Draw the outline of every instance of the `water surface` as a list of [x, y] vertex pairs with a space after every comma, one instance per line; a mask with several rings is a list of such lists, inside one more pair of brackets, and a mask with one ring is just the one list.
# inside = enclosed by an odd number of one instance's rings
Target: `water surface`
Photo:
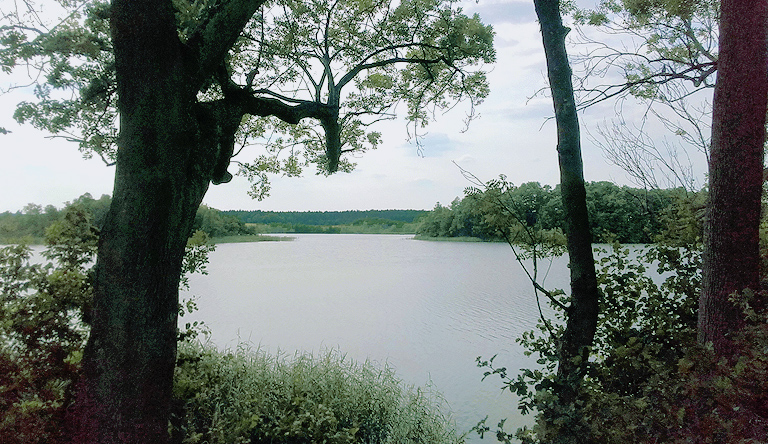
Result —
[[[499, 392], [499, 379], [481, 381], [483, 371], [475, 366], [475, 357], [498, 355], [495, 362], [512, 370], [536, 365], [514, 340], [523, 332], [533, 328], [539, 314], [531, 285], [507, 244], [416, 241], [410, 236], [388, 235], [297, 235], [293, 242], [268, 242], [218, 245], [210, 257], [209, 276], [191, 276], [191, 289], [181, 296], [195, 295], [200, 309], [191, 318], [204, 320], [212, 331], [212, 342], [221, 347], [231, 347], [244, 340], [271, 352], [318, 351], [335, 347], [355, 360], [369, 360], [392, 366], [406, 383], [420, 385], [431, 382], [443, 393], [461, 430], [467, 430], [488, 414], [488, 425], [495, 425], [500, 418], [507, 418], [509, 432], [532, 420], [519, 416], [513, 395]], [[555, 259], [545, 283], [548, 288], [565, 288], [568, 284], [567, 259], [563, 257]], [[482, 441], [474, 437], [469, 442], [495, 442], [491, 436]]]

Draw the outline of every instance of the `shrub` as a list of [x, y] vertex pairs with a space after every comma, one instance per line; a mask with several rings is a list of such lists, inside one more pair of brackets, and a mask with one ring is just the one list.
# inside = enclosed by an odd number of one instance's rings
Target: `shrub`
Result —
[[57, 262], [43, 266], [31, 263], [31, 249], [23, 245], [0, 248], [0, 418], [0, 435], [4, 444], [21, 443], [53, 443], [61, 438], [61, 424], [73, 381], [78, 374], [80, 358], [87, 334], [87, 311], [91, 298], [90, 280], [85, 266], [91, 259], [96, 245], [97, 231], [90, 221], [90, 215], [80, 206], [70, 206], [63, 217], [46, 230], [46, 249], [42, 255]]
[[[537, 420], [533, 429], [521, 429], [514, 435], [504, 432], [502, 423], [495, 433], [499, 441], [510, 442], [515, 436], [525, 444], [559, 442], [561, 428], [578, 426], [584, 428], [585, 442], [608, 443], [760, 443], [768, 434], [768, 310], [756, 303], [767, 296], [748, 293], [733, 295], [733, 302], [741, 307], [747, 323], [732, 339], [734, 352], [731, 358], [717, 358], [710, 347], [697, 344], [696, 331], [698, 297], [700, 290], [700, 255], [698, 250], [656, 245], [632, 260], [628, 250], [617, 246], [614, 251], [601, 259], [598, 276], [603, 297], [597, 331], [584, 382], [578, 386], [578, 399], [570, 407], [559, 404], [552, 389], [556, 376], [556, 336], [560, 330], [541, 322], [540, 331], [525, 334], [521, 341], [528, 351], [539, 355], [543, 369], [525, 370], [515, 379], [489, 361], [478, 360], [479, 366], [488, 368], [487, 375], [498, 374], [505, 382], [505, 387], [521, 396], [520, 408], [525, 412], [537, 411]], [[647, 271], [652, 263], [663, 278], [660, 283], [649, 277]], [[491, 428], [481, 423], [475, 428], [480, 432], [488, 432]]]

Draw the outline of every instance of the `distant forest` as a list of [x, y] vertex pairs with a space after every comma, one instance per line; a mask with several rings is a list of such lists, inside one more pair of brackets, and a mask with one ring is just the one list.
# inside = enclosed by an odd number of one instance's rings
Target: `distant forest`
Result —
[[[650, 243], [660, 238], [669, 239], [682, 237], [693, 238], [700, 235], [700, 231], [706, 192], [692, 193], [682, 189], [655, 189], [649, 190], [620, 186], [606, 181], [586, 183], [587, 203], [593, 241], [597, 243], [616, 241], [623, 243]], [[473, 237], [488, 241], [503, 240], [502, 230], [524, 225], [535, 230], [564, 231], [566, 222], [560, 194], [560, 185], [553, 188], [533, 181], [516, 186], [509, 184], [489, 190], [469, 189], [463, 199], [456, 199], [448, 206], [437, 204], [429, 214], [421, 218], [417, 233], [421, 238], [456, 237]], [[698, 227], [691, 233], [679, 227]], [[691, 220], [691, 224], [680, 221]]]
[[385, 222], [392, 222], [413, 223], [420, 217], [425, 215], [430, 211], [422, 210], [369, 210], [361, 211], [357, 210], [343, 211], [312, 211], [300, 212], [296, 211], [282, 212], [256, 210], [252, 211], [234, 210], [236, 211], [222, 211], [223, 215], [234, 216], [243, 223], [260, 224], [291, 224], [321, 226], [350, 225], [367, 221], [380, 223]]
[[[269, 233], [359, 233], [416, 234], [423, 238], [436, 237], [473, 237], [487, 241], [502, 241], [498, 224], [511, 226], [518, 222], [544, 230], [562, 230], [565, 226], [559, 188], [532, 182], [509, 187], [496, 194], [471, 189], [463, 199], [456, 198], [448, 207], [437, 203], [433, 210], [396, 210], [276, 212], [272, 211], [220, 211], [203, 205], [199, 208], [193, 229], [205, 231], [211, 238]], [[683, 233], [675, 229], [674, 222], [682, 218], [701, 219], [705, 193], [688, 193], [681, 189], [647, 190], [615, 185], [609, 182], [593, 182], [586, 185], [587, 197], [594, 242], [616, 240], [623, 243], [649, 243], [659, 236], [699, 235], [696, 233]], [[63, 216], [65, 210], [49, 205], [28, 204], [22, 211], [0, 213], [0, 243], [38, 242], [43, 238], [46, 228]], [[94, 225], [101, 228], [112, 199], [105, 194], [97, 200], [87, 193], [67, 204], [83, 206], [91, 215]], [[512, 211], [512, 217], [500, 218], [498, 202], [503, 202], [507, 212]]]
[[[67, 208], [71, 206], [78, 206], [84, 209], [91, 217], [91, 223], [99, 229], [103, 226], [111, 201], [110, 195], [103, 195], [97, 200], [87, 193], [67, 203], [63, 209], [59, 209], [52, 205], [43, 206], [32, 203], [25, 206], [22, 211], [0, 213], [0, 243], [40, 243], [45, 235], [45, 231], [49, 226], [63, 217]], [[234, 217], [228, 216], [217, 210], [203, 205], [198, 209], [195, 219], [193, 230], [200, 230], [205, 232], [212, 238], [219, 238], [227, 236], [250, 235], [257, 234], [253, 228], [247, 226]]]
[[[214, 240], [226, 237], [278, 232], [293, 233], [387, 233], [412, 234], [416, 232], [418, 218], [430, 212], [425, 210], [378, 210], [356, 211], [304, 212], [242, 211], [222, 211], [203, 205], [198, 209], [193, 229], [205, 231]], [[0, 243], [38, 243], [42, 241], [46, 228], [62, 217], [67, 207], [74, 205], [83, 207], [91, 216], [92, 223], [100, 229], [103, 224], [111, 202], [110, 196], [104, 194], [98, 199], [87, 193], [66, 204], [62, 210], [52, 205], [44, 206], [32, 203], [26, 205], [21, 211], [0, 213]]]

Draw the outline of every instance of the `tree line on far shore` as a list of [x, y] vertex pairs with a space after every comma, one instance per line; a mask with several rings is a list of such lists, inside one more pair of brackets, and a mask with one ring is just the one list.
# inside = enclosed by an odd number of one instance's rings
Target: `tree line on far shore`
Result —
[[[423, 237], [475, 237], [486, 241], [505, 240], [498, 224], [511, 225], [523, 225], [539, 230], [560, 232], [564, 229], [565, 219], [559, 185], [555, 187], [529, 182], [516, 186], [506, 183], [503, 189], [481, 190], [468, 188], [464, 199], [457, 198], [448, 206], [437, 203], [433, 210], [421, 218], [417, 234]], [[669, 232], [681, 218], [693, 219], [693, 224], [685, 222], [685, 226], [699, 226], [705, 199], [705, 192], [691, 193], [681, 188], [671, 189], [641, 189], [617, 185], [606, 181], [586, 183], [587, 202], [591, 230], [594, 241], [600, 243], [616, 241], [623, 243], [651, 243], [659, 236], [675, 234]], [[504, 221], [497, 220], [499, 206], [505, 207], [505, 212], [514, 216]], [[694, 236], [699, 233], [676, 233], [682, 235]]]
[[[350, 233], [381, 233], [414, 234], [418, 225], [419, 218], [427, 214], [428, 210], [359, 210], [318, 212], [314, 211], [304, 212], [292, 211], [286, 212], [237, 210], [233, 211], [223, 211], [202, 205], [198, 209], [195, 219], [194, 230], [202, 230], [212, 239], [236, 236], [256, 235], [262, 233], [320, 233], [327, 234]], [[43, 206], [38, 204], [30, 203], [20, 211], [0, 213], [0, 243], [40, 243], [44, 237], [46, 228], [62, 218], [67, 208], [74, 205], [81, 207], [90, 214], [94, 225], [100, 229], [103, 225], [111, 202], [111, 197], [103, 194], [98, 200], [89, 193], [85, 193], [60, 209], [52, 205]]]
[[[204, 231], [212, 238], [257, 234], [261, 232], [325, 233], [370, 232], [415, 233], [422, 237], [473, 237], [486, 241], [504, 240], [498, 228], [499, 221], [492, 218], [499, 212], [492, 206], [502, 204], [515, 214], [514, 219], [540, 230], [559, 231], [563, 229], [564, 219], [559, 185], [554, 187], [533, 182], [510, 186], [500, 193], [469, 189], [464, 199], [457, 198], [448, 206], [437, 203], [432, 210], [370, 210], [285, 212], [232, 210], [222, 211], [203, 205], [199, 207], [195, 220], [195, 229]], [[689, 227], [700, 226], [706, 192], [691, 193], [681, 189], [655, 189], [647, 190], [616, 185], [610, 182], [590, 182], [586, 186], [591, 228], [595, 242], [650, 243], [659, 236], [697, 236], [700, 230], [689, 233], [679, 230], [674, 226]], [[0, 242], [7, 243], [43, 239], [46, 228], [62, 217], [64, 210], [51, 205], [44, 206], [30, 203], [20, 211], [0, 213]], [[91, 214], [95, 225], [100, 228], [104, 223], [111, 200], [110, 196], [104, 195], [97, 199], [87, 193], [65, 205], [79, 205]], [[515, 224], [515, 220], [502, 222]]]
[[241, 210], [235, 210], [223, 211], [224, 214], [237, 217], [241, 222], [256, 224], [288, 224], [321, 225], [329, 226], [359, 224], [365, 221], [380, 223], [411, 223], [429, 211], [423, 210], [393, 210], [365, 210], [329, 211], [269, 211], [255, 210], [251, 211]]
[[[63, 218], [67, 207], [78, 206], [90, 214], [94, 225], [99, 229], [103, 228], [112, 198], [108, 195], [103, 195], [96, 200], [90, 193], [86, 193], [59, 209], [52, 205], [44, 206], [32, 203], [25, 206], [23, 210], [15, 212], [6, 211], [0, 214], [0, 243], [16, 243], [20, 242], [31, 243], [39, 242], [44, 238], [46, 229], [55, 222]], [[258, 234], [255, 229], [246, 225], [237, 218], [226, 214], [202, 204], [198, 209], [195, 219], [194, 230], [202, 230], [211, 238], [218, 238], [227, 236], [250, 235]]]

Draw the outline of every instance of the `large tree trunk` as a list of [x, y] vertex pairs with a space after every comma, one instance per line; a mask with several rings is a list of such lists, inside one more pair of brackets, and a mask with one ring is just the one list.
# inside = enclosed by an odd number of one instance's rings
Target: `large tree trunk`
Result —
[[764, 0], [722, 0], [721, 10], [718, 70], [714, 98], [712, 140], [709, 168], [709, 198], [704, 237], [703, 290], [700, 301], [698, 329], [700, 342], [712, 342], [717, 353], [727, 353], [729, 349], [728, 333], [738, 329], [742, 322], [742, 316], [728, 299], [730, 294], [748, 288], [759, 291], [759, 275], [760, 263], [758, 237], [760, 219], [766, 115], [766, 102], [768, 95], [768, 3]]
[[83, 375], [69, 423], [70, 440], [79, 443], [162, 443], [167, 441], [173, 372], [175, 363], [179, 279], [182, 259], [196, 211], [208, 187], [212, 167], [205, 171], [199, 165], [212, 165], [211, 156], [200, 156], [200, 138], [192, 111], [196, 97], [184, 70], [172, 9], [167, 1], [134, 0], [113, 2], [112, 23], [120, 109], [120, 138], [113, 199], [100, 239], [94, 286], [94, 299], [92, 331], [83, 360]]
[[[534, 0], [536, 12], [540, 23], [546, 57], [550, 87], [554, 104], [558, 137], [558, 153], [560, 172], [562, 200], [566, 219], [566, 233], [571, 282], [571, 297], [567, 315], [567, 325], [559, 344], [558, 382], [555, 388], [560, 406], [573, 411], [576, 396], [596, 330], [599, 306], [599, 299], [586, 202], [586, 195], [581, 154], [579, 125], [572, 84], [572, 75], [564, 42], [568, 31], [562, 24], [558, 0]], [[588, 436], [577, 422], [560, 429], [560, 442], [588, 442]]]

